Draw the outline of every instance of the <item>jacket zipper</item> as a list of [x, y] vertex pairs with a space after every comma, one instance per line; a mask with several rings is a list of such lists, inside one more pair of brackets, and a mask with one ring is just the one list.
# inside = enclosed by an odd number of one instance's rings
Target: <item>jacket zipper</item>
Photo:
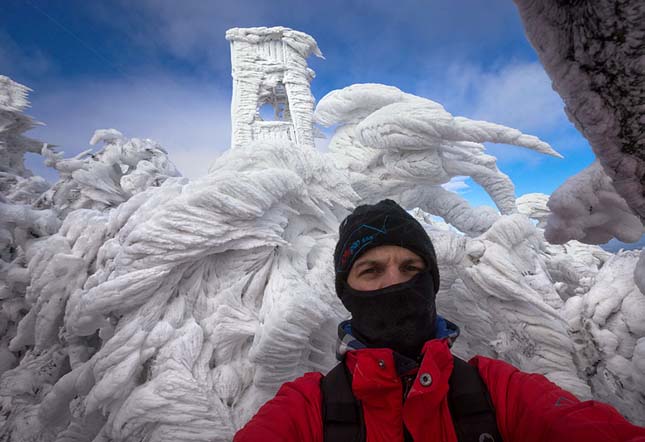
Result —
[[[417, 375], [405, 375], [402, 377], [403, 387], [403, 403], [405, 403], [406, 398], [410, 391], [414, 381]], [[403, 422], [404, 436], [404, 442], [412, 441], [412, 437], [404, 423]]]
[[403, 377], [404, 382], [403, 395], [403, 400], [404, 402], [411, 389], [414, 379], [414, 375], [408, 375]]

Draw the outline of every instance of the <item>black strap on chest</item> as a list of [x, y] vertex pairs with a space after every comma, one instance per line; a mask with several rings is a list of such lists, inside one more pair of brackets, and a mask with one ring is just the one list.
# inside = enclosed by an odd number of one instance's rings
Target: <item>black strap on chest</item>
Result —
[[488, 390], [476, 368], [457, 357], [453, 357], [454, 361], [454, 367], [449, 382], [448, 403], [457, 436], [458, 442], [503, 442], [497, 426], [495, 412]]
[[323, 436], [324, 442], [362, 442], [366, 440], [361, 404], [354, 396], [351, 389], [351, 377], [343, 361], [334, 367], [321, 381], [322, 402]]
[[[454, 357], [454, 367], [449, 383], [448, 402], [458, 441], [463, 442], [503, 442], [497, 427], [494, 409], [487, 389], [476, 368], [461, 359]], [[321, 383], [323, 428], [324, 442], [365, 442], [366, 434], [361, 405], [354, 397], [351, 388], [351, 378], [344, 363], [340, 363], [323, 378]]]

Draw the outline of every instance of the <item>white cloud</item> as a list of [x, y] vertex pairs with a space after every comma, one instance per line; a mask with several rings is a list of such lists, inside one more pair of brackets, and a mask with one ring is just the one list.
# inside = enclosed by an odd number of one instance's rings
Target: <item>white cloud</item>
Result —
[[566, 118], [563, 110], [564, 106], [561, 98], [551, 87], [551, 80], [538, 62], [528, 63], [508, 64], [495, 73], [483, 73], [479, 80], [478, 91], [473, 105], [472, 118], [488, 120], [518, 128], [524, 131], [542, 131], [552, 129]]
[[489, 121], [514, 127], [526, 132], [545, 132], [553, 130], [559, 125], [567, 121], [562, 100], [551, 87], [551, 81], [540, 64], [536, 62], [511, 62], [489, 69], [470, 63], [456, 62], [448, 66], [438, 74], [418, 86], [417, 93], [442, 103], [450, 112], [471, 118]]
[[135, 2], [127, 0], [118, 0], [110, 2], [88, 2], [83, 6], [89, 9], [92, 18], [114, 28], [116, 32], [126, 35], [132, 44], [158, 54], [169, 55], [174, 58], [191, 63], [194, 69], [205, 68], [208, 73], [228, 68], [228, 43], [225, 39], [225, 32], [228, 28], [252, 26], [269, 26], [276, 21], [276, 6], [270, 2], [258, 2], [254, 0], [239, 0], [235, 2], [187, 0], [182, 1], [180, 6], [176, 0], [139, 0]]
[[[582, 148], [587, 149], [588, 145], [566, 117], [562, 100], [551, 87], [551, 81], [538, 61], [507, 61], [489, 68], [469, 62], [453, 62], [443, 68], [432, 65], [426, 65], [431, 75], [418, 86], [415, 93], [442, 103], [450, 113], [474, 119], [488, 121], [509, 126], [539, 137], [568, 157], [566, 150], [573, 151]], [[489, 144], [486, 151], [497, 158], [501, 170], [520, 164], [527, 165], [537, 169], [547, 157], [523, 148]], [[567, 140], [564, 145], [557, 142]]]
[[230, 96], [209, 84], [182, 83], [152, 76], [140, 76], [129, 81], [99, 80], [72, 85], [65, 83], [54, 90], [33, 92], [31, 115], [46, 123], [45, 127], [35, 129], [28, 134], [45, 142], [59, 145], [68, 157], [90, 147], [89, 140], [96, 129], [115, 128], [128, 137], [149, 138], [159, 142], [169, 153], [170, 157], [184, 176], [195, 178], [206, 173], [210, 164], [219, 153], [230, 146]]
[[466, 176], [454, 176], [449, 182], [442, 185], [444, 189], [458, 193], [462, 193], [471, 187], [465, 182], [470, 178]]

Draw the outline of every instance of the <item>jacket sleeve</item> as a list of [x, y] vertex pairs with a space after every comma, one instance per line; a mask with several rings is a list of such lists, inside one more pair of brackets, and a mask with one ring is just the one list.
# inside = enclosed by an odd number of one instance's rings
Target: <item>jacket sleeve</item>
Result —
[[499, 429], [504, 442], [536, 442], [540, 441], [561, 442], [569, 441], [601, 442], [645, 442], [645, 428], [634, 426], [626, 420], [611, 406], [595, 401], [581, 402], [572, 394], [560, 388], [541, 375], [525, 373], [502, 361], [477, 356], [470, 361], [478, 370], [489, 390], [496, 414]]
[[322, 397], [320, 387], [321, 373], [308, 373], [294, 381], [286, 383], [280, 388], [275, 397], [263, 405], [256, 414], [234, 437], [234, 442], [275, 442], [279, 441], [292, 442], [322, 442], [323, 437], [321, 408]]

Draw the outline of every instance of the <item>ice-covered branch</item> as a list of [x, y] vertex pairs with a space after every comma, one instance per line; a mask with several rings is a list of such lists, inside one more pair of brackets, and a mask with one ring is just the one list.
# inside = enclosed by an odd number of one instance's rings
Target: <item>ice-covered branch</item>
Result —
[[604, 0], [570, 3], [553, 0], [538, 1], [515, 0], [524, 24], [527, 35], [537, 52], [546, 71], [553, 81], [553, 87], [563, 99], [567, 115], [589, 141], [604, 170], [611, 178], [617, 191], [636, 215], [645, 220], [645, 143], [643, 109], [645, 105], [645, 72], [642, 67], [645, 44], [645, 10], [641, 2]]
[[452, 196], [439, 187], [455, 176], [469, 176], [486, 190], [504, 215], [516, 212], [514, 186], [508, 177], [497, 169], [495, 157], [485, 154], [484, 142], [505, 143], [524, 147], [554, 156], [560, 156], [549, 145], [533, 136], [526, 135], [515, 129], [491, 123], [452, 116], [439, 104], [430, 100], [404, 93], [394, 87], [375, 84], [361, 84], [331, 92], [319, 102], [314, 119], [321, 124], [341, 124], [330, 143], [331, 158], [340, 167], [347, 168], [354, 187], [363, 198], [370, 201], [377, 195], [396, 196], [405, 194], [406, 204], [420, 207], [442, 217], [462, 231], [476, 236], [487, 230], [497, 217], [488, 209], [472, 208], [458, 196]]
[[64, 214], [79, 208], [94, 208], [100, 210], [117, 206], [132, 196], [151, 186], [159, 186], [169, 177], [175, 177], [180, 175], [173, 163], [168, 159], [166, 151], [157, 143], [149, 139], [135, 138], [128, 140], [119, 132], [113, 129], [95, 131], [91, 140], [92, 144], [104, 143], [103, 148], [97, 153], [87, 150], [70, 159], [64, 159], [62, 153], [57, 153], [47, 146], [43, 147], [42, 153], [45, 158], [45, 164], [57, 170], [60, 175], [60, 179], [47, 194], [43, 203], [57, 207]]
[[24, 153], [29, 152], [37, 152], [42, 144], [23, 135], [24, 132], [34, 127], [38, 124], [30, 117], [22, 113], [28, 105], [27, 96], [29, 89], [4, 76], [0, 76], [0, 374], [12, 368], [19, 362], [21, 355], [13, 352], [9, 342], [17, 335], [21, 323], [30, 308], [30, 302], [25, 298], [26, 290], [30, 283], [30, 273], [27, 267], [29, 257], [41, 239], [55, 233], [61, 224], [54, 210], [39, 210], [33, 205], [50, 185], [43, 179], [35, 176], [24, 166]]
[[625, 201], [615, 190], [612, 180], [605, 173], [599, 162], [594, 163], [576, 175], [570, 178], [550, 196], [548, 205], [551, 212], [547, 220], [545, 235], [548, 241], [555, 244], [560, 244], [572, 239], [591, 244], [602, 244], [615, 237], [624, 242], [634, 242], [639, 240], [644, 233], [642, 224], [640, 220], [627, 205]]

